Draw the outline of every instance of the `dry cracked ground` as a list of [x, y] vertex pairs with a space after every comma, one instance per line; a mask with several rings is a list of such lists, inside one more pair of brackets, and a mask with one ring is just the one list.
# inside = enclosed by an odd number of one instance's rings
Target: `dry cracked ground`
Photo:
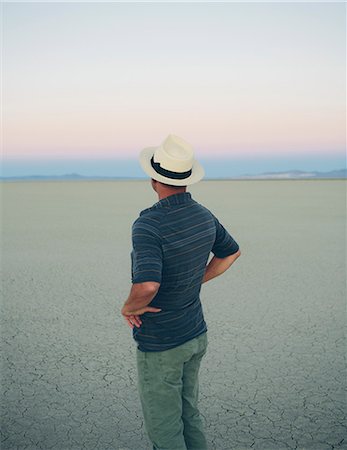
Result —
[[[346, 329], [345, 238], [345, 182], [341, 180], [301, 181], [203, 181], [190, 190], [194, 198], [211, 209], [240, 244], [242, 256], [227, 273], [203, 286], [201, 296], [208, 328], [209, 349], [201, 368], [200, 405], [211, 450], [326, 450], [347, 448], [345, 333]], [[2, 371], [2, 409], [1, 448], [27, 450], [150, 450], [150, 445], [145, 432], [136, 386], [135, 349], [130, 330], [121, 319], [119, 311], [130, 287], [130, 227], [138, 212], [156, 201], [148, 182], [72, 182], [19, 182], [2, 184]]]

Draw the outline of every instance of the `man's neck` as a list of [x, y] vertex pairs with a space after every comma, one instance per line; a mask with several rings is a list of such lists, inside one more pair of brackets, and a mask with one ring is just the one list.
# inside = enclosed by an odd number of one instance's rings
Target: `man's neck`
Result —
[[183, 190], [179, 189], [175, 190], [168, 189], [164, 189], [159, 192], [157, 192], [159, 200], [161, 200], [165, 198], [175, 194], [182, 193], [186, 192], [186, 188], [182, 189]]

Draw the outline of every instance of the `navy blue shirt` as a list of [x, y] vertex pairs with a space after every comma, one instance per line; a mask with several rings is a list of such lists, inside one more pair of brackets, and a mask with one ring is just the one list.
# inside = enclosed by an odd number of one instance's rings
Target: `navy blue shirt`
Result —
[[207, 331], [199, 294], [208, 259], [211, 252], [217, 257], [222, 258], [238, 252], [239, 246], [214, 215], [206, 208], [194, 200], [188, 192], [171, 195], [159, 201], [149, 208], [142, 211], [132, 227], [132, 238], [133, 250], [131, 254], [132, 270], [132, 283], [139, 283], [153, 281], [160, 283], [160, 287], [150, 306], [161, 308], [159, 313], [146, 313], [141, 316], [142, 326], [133, 328], [133, 335], [140, 351], [161, 351], [175, 347]]

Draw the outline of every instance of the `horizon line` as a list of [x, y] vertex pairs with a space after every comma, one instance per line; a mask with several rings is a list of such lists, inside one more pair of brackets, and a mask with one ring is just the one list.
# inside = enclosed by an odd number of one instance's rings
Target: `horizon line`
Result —
[[[205, 176], [204, 180], [222, 180], [253, 179], [304, 179], [315, 179], [319, 178], [328, 179], [330, 174], [335, 179], [339, 178], [342, 179], [347, 179], [347, 167], [325, 171], [292, 169], [283, 171], [272, 171], [257, 173], [245, 173], [241, 175], [227, 176]], [[76, 172], [70, 172], [58, 175], [46, 174], [17, 175], [7, 176], [0, 176], [0, 180], [4, 181], [8, 180], [23, 179], [72, 179], [77, 179], [120, 180], [146, 180], [150, 178], [144, 174], [131, 176], [127, 175], [123, 176], [115, 175], [82, 175]]]

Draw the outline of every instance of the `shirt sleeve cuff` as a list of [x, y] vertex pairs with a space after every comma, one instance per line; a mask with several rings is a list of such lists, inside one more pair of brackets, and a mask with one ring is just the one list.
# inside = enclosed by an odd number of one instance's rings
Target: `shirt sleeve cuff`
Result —
[[153, 275], [154, 276], [142, 276], [132, 277], [132, 282], [133, 284], [147, 282], [156, 282], [161, 283], [161, 278], [162, 277]]
[[239, 245], [235, 242], [232, 246], [222, 251], [215, 252], [214, 255], [218, 258], [224, 258], [228, 256], [230, 256], [236, 253], [239, 249]]

